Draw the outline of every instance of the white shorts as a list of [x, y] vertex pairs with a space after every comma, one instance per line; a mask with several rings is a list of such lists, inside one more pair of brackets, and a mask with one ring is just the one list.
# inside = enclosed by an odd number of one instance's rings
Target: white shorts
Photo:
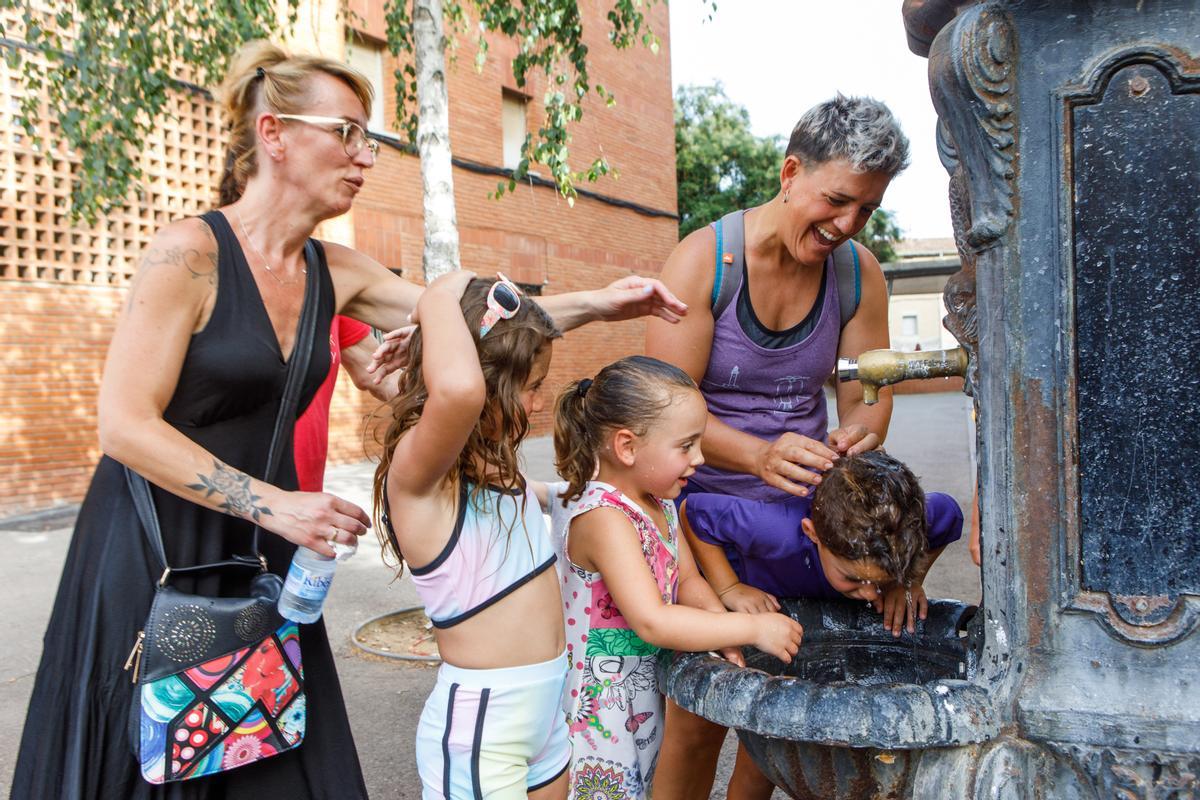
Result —
[[437, 683], [426, 703], [419, 722], [416, 741], [416, 756], [425, 800], [525, 800], [529, 792], [554, 782], [567, 768], [571, 753], [562, 701], [567, 675], [566, 653], [553, 660], [519, 667], [481, 670], [464, 669], [443, 663], [439, 671]]

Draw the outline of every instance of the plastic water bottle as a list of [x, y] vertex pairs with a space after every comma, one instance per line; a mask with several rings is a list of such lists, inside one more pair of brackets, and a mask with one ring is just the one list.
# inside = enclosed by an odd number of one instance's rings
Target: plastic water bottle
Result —
[[313, 623], [321, 616], [323, 604], [332, 581], [337, 561], [335, 557], [323, 555], [305, 547], [298, 547], [294, 556], [278, 601], [278, 611], [284, 618], [300, 623]]

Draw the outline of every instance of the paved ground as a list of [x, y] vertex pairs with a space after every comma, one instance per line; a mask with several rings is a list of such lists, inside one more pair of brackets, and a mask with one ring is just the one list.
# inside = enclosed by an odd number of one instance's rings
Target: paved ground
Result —
[[[392, 581], [375, 548], [364, 545], [356, 557], [341, 566], [331, 591], [326, 616], [362, 765], [372, 796], [384, 800], [419, 798], [419, 784], [412, 749], [416, 723], [425, 698], [434, 683], [435, 667], [365, 656], [349, 643], [354, 627], [376, 615], [418, 604], [411, 582], [406, 579]], [[68, 520], [45, 532], [5, 530], [0, 520], [0, 545], [6, 554], [0, 563], [0, 643], [0, 782], [9, 787], [26, 706], [41, 647], [41, 641], [71, 532]], [[947, 491], [966, 508], [971, 498], [971, 426], [968, 398], [955, 394], [898, 396], [887, 449], [912, 466], [926, 488]], [[926, 585], [930, 595], [979, 602], [979, 580], [962, 541], [951, 546], [934, 567]], [[372, 465], [349, 465], [330, 470], [328, 490], [367, 507]], [[548, 438], [528, 441], [524, 452], [532, 475], [551, 478], [552, 447]], [[731, 764], [732, 735], [723, 758], [722, 773], [727, 775]], [[724, 800], [723, 785], [712, 796]]]

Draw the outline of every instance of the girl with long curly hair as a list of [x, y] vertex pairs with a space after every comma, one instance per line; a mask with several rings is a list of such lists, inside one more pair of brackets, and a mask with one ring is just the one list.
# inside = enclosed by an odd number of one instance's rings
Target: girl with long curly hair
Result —
[[489, 283], [460, 270], [439, 278], [428, 287], [418, 303], [409, 369], [403, 374], [384, 438], [384, 453], [375, 478], [374, 496], [379, 535], [387, 552], [408, 568], [433, 625], [443, 663], [417, 728], [416, 755], [425, 798], [562, 798], [565, 792], [569, 747], [561, 700], [567, 673], [563, 623], [554, 554], [540, 504], [519, 469], [517, 448], [529, 429], [529, 416], [544, 408], [540, 392], [559, 330], [546, 312], [505, 278]]

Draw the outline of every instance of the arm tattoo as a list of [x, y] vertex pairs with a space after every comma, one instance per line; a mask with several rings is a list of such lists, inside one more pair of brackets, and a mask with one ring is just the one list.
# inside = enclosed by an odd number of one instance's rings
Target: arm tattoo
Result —
[[151, 249], [142, 258], [144, 268], [150, 268], [162, 265], [182, 265], [191, 275], [193, 279], [205, 279], [211, 287], [215, 287], [217, 282], [217, 255], [215, 251], [203, 252], [194, 248], [185, 249], [174, 247], [169, 247], [162, 249]]
[[205, 279], [210, 287], [216, 288], [218, 281], [218, 244], [210, 227], [204, 221], [199, 221], [210, 245], [204, 249], [168, 247], [164, 248], [151, 248], [144, 253], [141, 259], [142, 269], [138, 271], [131, 289], [127, 305], [131, 304], [141, 276], [146, 270], [163, 265], [183, 266], [189, 273], [193, 280]]
[[210, 475], [196, 474], [201, 483], [188, 484], [187, 488], [204, 493], [205, 500], [215, 494], [221, 495], [226, 499], [219, 507], [222, 511], [241, 518], [259, 521], [260, 515], [273, 515], [270, 509], [256, 502], [263, 498], [252, 493], [250, 484], [251, 480], [249, 476], [214, 459], [214, 470]]
[[209, 244], [201, 250], [195, 247], [152, 247], [142, 256], [142, 264], [145, 269], [164, 264], [182, 266], [192, 277], [193, 281], [203, 278], [209, 282], [210, 287], [217, 287], [217, 240], [208, 224], [202, 221], [198, 221]]

